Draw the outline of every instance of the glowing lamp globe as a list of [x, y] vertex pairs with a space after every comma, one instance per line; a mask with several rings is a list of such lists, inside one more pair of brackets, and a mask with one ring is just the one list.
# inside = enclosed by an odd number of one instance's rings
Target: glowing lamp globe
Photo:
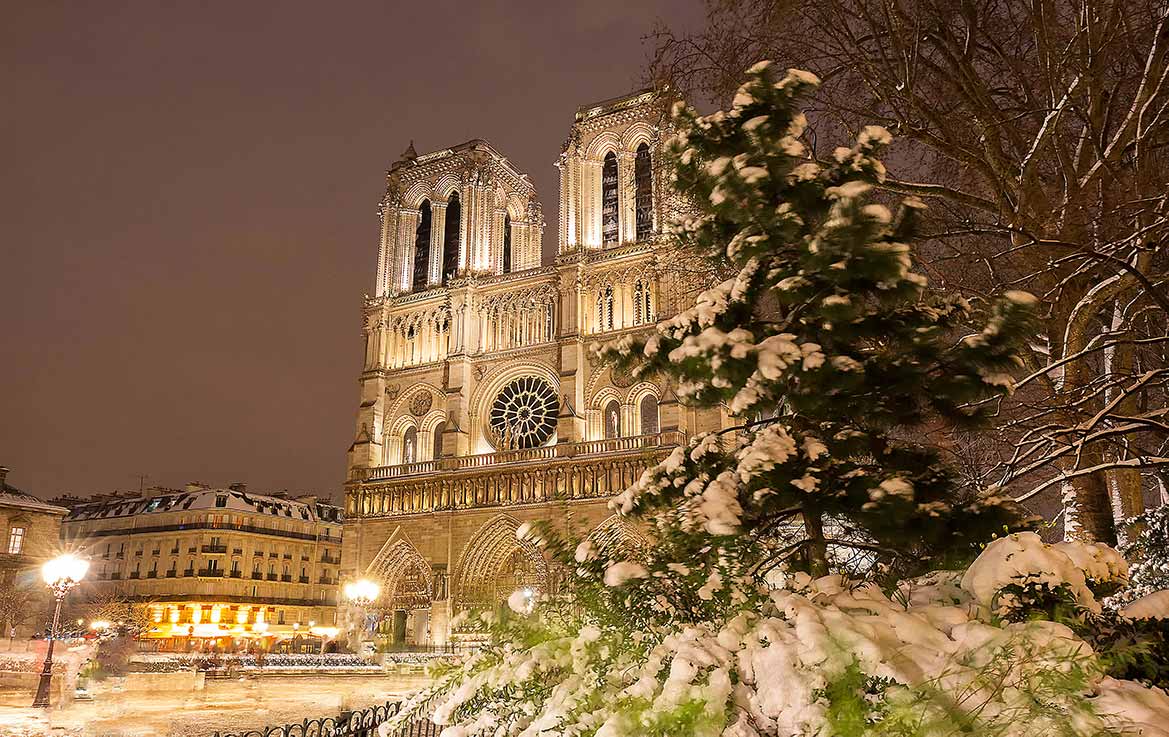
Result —
[[67, 588], [79, 583], [89, 568], [89, 562], [70, 554], [64, 554], [48, 561], [42, 567], [42, 575], [46, 584], [54, 588]]
[[357, 580], [346, 584], [343, 589], [343, 595], [350, 601], [359, 606], [365, 606], [377, 599], [380, 594], [380, 587], [376, 582], [366, 579]]

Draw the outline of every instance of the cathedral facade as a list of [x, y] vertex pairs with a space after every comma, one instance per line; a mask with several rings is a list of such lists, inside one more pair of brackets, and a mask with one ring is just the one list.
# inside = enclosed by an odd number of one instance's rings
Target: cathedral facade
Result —
[[720, 425], [720, 413], [683, 408], [665, 381], [636, 381], [593, 360], [589, 348], [620, 336], [644, 331], [677, 311], [682, 280], [671, 272], [661, 234], [673, 208], [659, 167], [668, 99], [649, 90], [579, 108], [557, 164], [560, 174], [558, 253], [552, 265], [542, 264], [543, 214], [531, 181], [486, 141], [476, 140], [419, 156], [411, 146], [390, 169], [380, 212], [382, 224], [375, 293], [366, 299], [363, 316], [365, 352], [355, 439], [349, 450], [343, 564], [345, 575], [379, 580], [380, 635], [398, 645], [443, 645], [463, 635], [454, 616], [461, 611], [496, 607], [515, 591], [555, 592], [562, 577], [534, 546], [516, 539], [516, 529], [525, 521], [550, 520], [577, 535], [613, 540], [640, 534], [608, 511], [605, 503], [690, 434]]

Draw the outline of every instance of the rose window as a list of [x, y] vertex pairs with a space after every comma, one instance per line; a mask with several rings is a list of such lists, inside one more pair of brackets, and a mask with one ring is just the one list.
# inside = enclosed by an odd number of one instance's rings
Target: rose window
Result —
[[491, 407], [488, 423], [493, 443], [501, 450], [521, 449], [538, 447], [547, 442], [555, 430], [558, 403], [555, 390], [547, 381], [536, 377], [525, 377], [508, 384], [497, 396]]

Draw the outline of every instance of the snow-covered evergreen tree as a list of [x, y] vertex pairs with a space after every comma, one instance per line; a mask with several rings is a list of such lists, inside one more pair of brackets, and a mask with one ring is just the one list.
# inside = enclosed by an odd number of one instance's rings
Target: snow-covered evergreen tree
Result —
[[1127, 604], [1160, 591], [1169, 590], [1169, 504], [1146, 512], [1130, 522], [1130, 527], [1139, 530], [1138, 536], [1120, 550], [1130, 564], [1128, 586], [1113, 598], [1115, 604]]
[[1010, 374], [1021, 362], [1013, 349], [1027, 330], [1030, 295], [1013, 292], [994, 306], [982, 331], [957, 341], [955, 333], [972, 319], [970, 306], [960, 299], [926, 298], [924, 277], [913, 271], [911, 245], [917, 202], [903, 202], [896, 215], [870, 198], [870, 185], [885, 175], [876, 153], [891, 140], [886, 130], [872, 125], [861, 132], [854, 147], [837, 149], [834, 162], [811, 162], [800, 139], [806, 122], [795, 103], [817, 85], [813, 76], [795, 72], [776, 82], [762, 65], [736, 97], [732, 110], [703, 117], [680, 105], [670, 152], [678, 189], [696, 202], [701, 215], [675, 226], [679, 246], [733, 266], [738, 275], [700, 296], [695, 307], [662, 324], [647, 342], [627, 339], [605, 347], [603, 357], [630, 365], [637, 377], [661, 372], [677, 380], [681, 401], [702, 405], [722, 404], [743, 419], [780, 410], [777, 421], [749, 426], [736, 448], [727, 438], [701, 437], [621, 497], [621, 511], [677, 508], [676, 525], [737, 547], [730, 555], [764, 569], [799, 556], [812, 573], [827, 573], [831, 548], [860, 550], [902, 569], [925, 566], [945, 552], [972, 557], [993, 532], [1019, 520], [1018, 508], [1006, 498], [960, 491], [955, 473], [922, 438], [941, 423], [977, 424], [973, 402], [1010, 389]]
[[[808, 73], [791, 71], [779, 78], [763, 63], [752, 69], [731, 110], [703, 117], [680, 105], [674, 113], [679, 134], [670, 147], [679, 191], [697, 203], [699, 215], [675, 227], [678, 245], [732, 266], [735, 274], [642, 342], [624, 338], [601, 352], [642, 376], [661, 372], [677, 380], [682, 401], [707, 406], [722, 403], [746, 422], [734, 431], [700, 436], [652, 468], [611, 507], [650, 528], [654, 545], [639, 553], [562, 538], [549, 524], [519, 530], [576, 573], [569, 600], [545, 600], [508, 618], [483, 617], [495, 638], [491, 646], [438, 675], [438, 683], [401, 711], [400, 722], [430, 707], [445, 737], [476, 735], [619, 737], [626, 735], [1003, 735], [1092, 734], [1133, 723], [1132, 702], [1169, 720], [1169, 698], [1127, 682], [1102, 680], [1099, 662], [1071, 628], [1042, 617], [1048, 591], [1066, 599], [1072, 613], [1099, 611], [1091, 585], [1123, 579], [1123, 561], [1109, 548], [1077, 545], [1047, 546], [1031, 531], [993, 541], [964, 574], [943, 571], [898, 583], [893, 578], [974, 557], [995, 532], [1022, 521], [1014, 504], [989, 492], [961, 489], [955, 474], [925, 439], [944, 422], [976, 426], [978, 400], [1008, 390], [1017, 361], [1013, 347], [1026, 331], [1031, 296], [1015, 293], [987, 308], [983, 327], [972, 335], [961, 331], [975, 316], [968, 304], [927, 296], [925, 280], [912, 269], [913, 202], [893, 213], [868, 195], [884, 170], [874, 155], [890, 138], [882, 128], [867, 128], [829, 163], [812, 161], [800, 141], [805, 122], [796, 105], [818, 82]], [[858, 580], [858, 567], [880, 574]]]

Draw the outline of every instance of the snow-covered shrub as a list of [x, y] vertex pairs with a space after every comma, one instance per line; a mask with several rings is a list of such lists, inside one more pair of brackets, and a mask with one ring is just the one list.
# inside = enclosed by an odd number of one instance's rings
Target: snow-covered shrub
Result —
[[[623, 337], [599, 353], [643, 376], [657, 372], [673, 378], [683, 402], [707, 407], [724, 404], [744, 422], [726, 432], [698, 436], [645, 473], [610, 506], [648, 528], [654, 542], [635, 559], [570, 540], [549, 524], [519, 530], [574, 576], [567, 600], [542, 599], [527, 616], [521, 601], [502, 614], [479, 617], [492, 642], [463, 663], [436, 670], [436, 681], [382, 728], [385, 735], [430, 708], [445, 737], [480, 735], [535, 737], [771, 737], [1114, 734], [1140, 724], [1148, 734], [1169, 737], [1169, 698], [1164, 693], [1107, 677], [1108, 664], [1078, 630], [1099, 609], [1094, 588], [1120, 580], [1124, 565], [1108, 549], [1042, 545], [1010, 499], [962, 487], [958, 475], [924, 439], [938, 425], [977, 427], [981, 400], [1009, 391], [1034, 298], [1010, 293], [978, 314], [965, 302], [931, 295], [912, 261], [914, 201], [893, 212], [872, 199], [871, 186], [886, 176], [876, 153], [891, 140], [884, 128], [869, 127], [830, 161], [812, 161], [801, 140], [806, 122], [796, 105], [818, 82], [800, 70], [779, 76], [763, 63], [753, 68], [730, 110], [704, 116], [678, 105], [669, 153], [678, 189], [699, 211], [672, 230], [676, 245], [734, 273], [644, 340]], [[843, 561], [848, 549], [868, 555], [865, 579]], [[776, 418], [751, 423], [748, 418], [781, 405], [785, 410]]]

